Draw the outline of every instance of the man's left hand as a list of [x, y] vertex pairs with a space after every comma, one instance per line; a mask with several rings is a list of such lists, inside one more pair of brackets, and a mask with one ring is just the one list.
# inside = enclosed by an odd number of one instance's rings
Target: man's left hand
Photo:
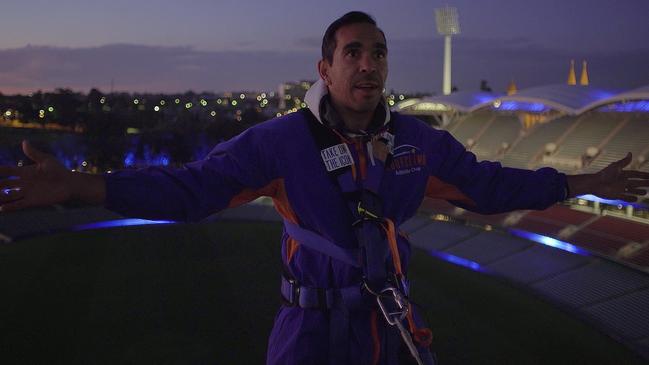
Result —
[[594, 174], [572, 175], [567, 177], [571, 197], [587, 194], [592, 194], [604, 199], [615, 200], [620, 200], [628, 202], [636, 202], [640, 196], [644, 196], [647, 192], [645, 188], [649, 187], [649, 173], [632, 170], [622, 170], [632, 162], [632, 154], [628, 153], [626, 157], [610, 164], [599, 172]]

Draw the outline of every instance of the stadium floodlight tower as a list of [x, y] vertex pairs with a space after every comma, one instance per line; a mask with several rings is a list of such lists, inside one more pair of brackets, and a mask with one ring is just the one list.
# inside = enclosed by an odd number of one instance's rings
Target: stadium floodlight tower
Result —
[[460, 32], [457, 9], [453, 7], [445, 6], [446, 7], [434, 9], [435, 13], [437, 32], [445, 37], [444, 60], [443, 71], [443, 94], [447, 95], [451, 93], [451, 36], [461, 33]]

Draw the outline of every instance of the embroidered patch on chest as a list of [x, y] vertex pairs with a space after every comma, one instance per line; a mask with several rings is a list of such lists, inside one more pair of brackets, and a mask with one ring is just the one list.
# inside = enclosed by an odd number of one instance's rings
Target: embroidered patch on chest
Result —
[[401, 145], [395, 148], [395, 153], [391, 162], [387, 167], [387, 171], [394, 171], [395, 175], [406, 175], [415, 172], [420, 172], [426, 165], [426, 156], [417, 146], [407, 145]]
[[343, 143], [330, 147], [321, 150], [321, 156], [324, 163], [328, 172], [329, 172], [355, 164], [347, 145]]

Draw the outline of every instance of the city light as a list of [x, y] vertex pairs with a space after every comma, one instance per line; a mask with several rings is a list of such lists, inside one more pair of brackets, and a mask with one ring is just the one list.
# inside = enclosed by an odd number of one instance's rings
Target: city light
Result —
[[163, 106], [167, 103], [166, 102], [165, 100], [160, 100], [160, 105]]
[[231, 106], [236, 106], [237, 105], [237, 101], [236, 100], [232, 100], [231, 104], [233, 105]]
[[245, 94], [241, 93], [243, 94], [240, 94], [240, 99], [243, 99], [241, 100], [245, 99]]
[[157, 112], [160, 111], [160, 107], [158, 106], [156, 106], [152, 109], [155, 109], [153, 110]]
[[209, 114], [213, 117], [217, 116], [216, 115], [216, 112], [214, 111], [213, 111]]
[[193, 104], [191, 102], [187, 102], [185, 105], [185, 108], [188, 109], [192, 108]]
[[201, 99], [200, 102], [200, 104], [204, 107], [208, 105], [208, 103], [205, 99]]
[[177, 98], [174, 100], [175, 104], [179, 104], [180, 103], [180, 99]]
[[105, 104], [106, 100], [106, 99], [105, 97], [101, 97], [100, 100], [100, 102], [101, 104]]
[[50, 112], [54, 112], [54, 108], [51, 106], [49, 107], [48, 108], [49, 113]]
[[219, 104], [222, 104], [222, 99], [218, 98], [220, 99], [217, 99], [217, 102], [216, 100], [217, 104], [221, 105]]
[[136, 106], [137, 105], [139, 104], [139, 100], [138, 99], [134, 99], [133, 102]]
[[266, 93], [262, 93], [261, 96], [261, 98], [265, 99], [267, 97]]

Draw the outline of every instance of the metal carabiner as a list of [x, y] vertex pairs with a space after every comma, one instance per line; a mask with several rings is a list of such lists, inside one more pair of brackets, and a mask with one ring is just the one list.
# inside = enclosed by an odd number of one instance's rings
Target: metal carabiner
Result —
[[[398, 289], [393, 287], [386, 287], [376, 296], [378, 304], [388, 324], [392, 326], [396, 326], [411, 355], [419, 365], [424, 365], [410, 333], [404, 326], [402, 322], [408, 314], [409, 308], [409, 304]], [[396, 309], [392, 311], [387, 310], [381, 298], [386, 298], [393, 299], [395, 304]]]
[[[408, 307], [407, 303], [397, 288], [391, 287], [386, 287], [376, 296], [377, 302], [387, 322], [391, 325], [396, 325], [397, 321], [403, 320], [407, 315], [409, 307]], [[388, 310], [385, 303], [383, 302], [383, 298], [392, 299], [396, 305], [394, 309]]]

